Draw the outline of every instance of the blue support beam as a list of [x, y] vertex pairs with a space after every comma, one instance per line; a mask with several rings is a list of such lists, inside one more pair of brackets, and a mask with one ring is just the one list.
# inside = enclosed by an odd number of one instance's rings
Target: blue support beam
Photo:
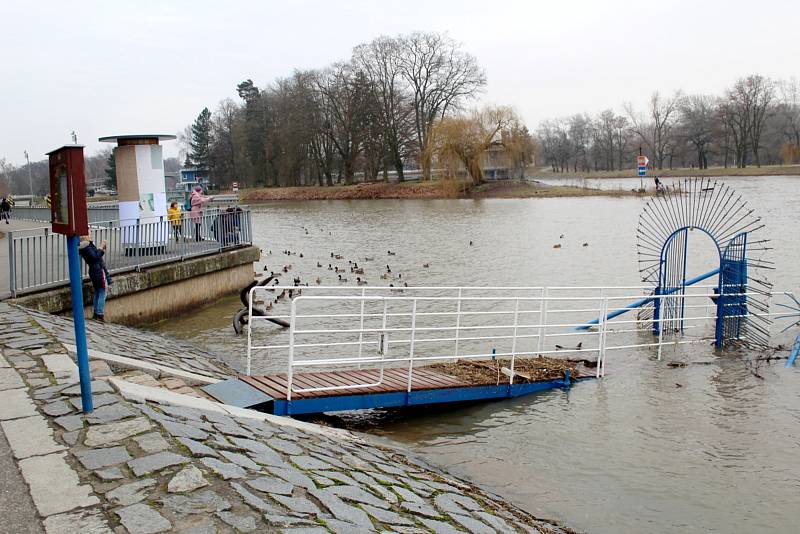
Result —
[[[332, 396], [293, 400], [275, 399], [272, 406], [273, 415], [294, 415], [367, 409], [406, 407], [458, 402], [512, 398], [550, 389], [570, 387], [572, 380], [567, 376], [567, 378], [541, 382], [533, 382], [510, 385], [506, 384], [457, 388], [448, 388], [416, 391]], [[581, 377], [575, 381], [590, 379], [595, 377]]]
[[800, 335], [798, 335], [795, 340], [789, 357], [787, 361], [786, 366], [788, 369], [794, 365], [795, 361], [800, 353]]
[[[606, 320], [612, 319], [634, 309], [637, 309], [658, 299], [652, 297], [648, 297], [636, 301], [624, 307], [611, 312], [606, 316]], [[694, 285], [720, 273], [718, 268], [686, 281], [685, 286]], [[588, 323], [576, 328], [576, 330], [586, 330], [599, 324], [600, 318], [586, 322]], [[668, 295], [679, 291], [682, 287], [676, 287], [663, 292], [662, 295]]]
[[67, 250], [70, 281], [72, 310], [77, 358], [77, 362], [79, 373], [82, 407], [83, 413], [89, 413], [93, 411], [93, 404], [91, 386], [91, 375], [89, 367], [88, 351], [85, 328], [82, 279], [80, 269], [80, 262], [78, 250], [79, 246], [79, 236], [67, 236]]

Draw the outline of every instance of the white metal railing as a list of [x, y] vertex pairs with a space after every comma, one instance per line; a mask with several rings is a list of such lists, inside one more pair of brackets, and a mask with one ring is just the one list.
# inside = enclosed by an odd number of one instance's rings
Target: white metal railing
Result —
[[[215, 253], [238, 246], [252, 243], [251, 215], [249, 211], [227, 211], [211, 208], [196, 216], [185, 211], [179, 220], [172, 221], [165, 217], [142, 219], [95, 221], [89, 223], [89, 233], [96, 246], [105, 240], [108, 246], [104, 257], [106, 266], [111, 273], [120, 273], [158, 264], [179, 261], [186, 258]], [[69, 276], [67, 261], [66, 239], [63, 235], [53, 233], [49, 226], [8, 233], [9, 271], [9, 288], [13, 296], [67, 284]], [[87, 266], [82, 261], [82, 273], [85, 279], [88, 275]]]
[[[641, 293], [652, 291], [650, 287], [378, 287], [303, 287], [287, 286], [255, 287], [251, 289], [246, 372], [251, 375], [253, 357], [266, 364], [286, 364], [288, 384], [286, 398], [290, 401], [293, 393], [362, 388], [383, 384], [385, 367], [407, 366], [407, 391], [412, 391], [414, 365], [461, 359], [508, 359], [508, 381], [512, 384], [517, 357], [558, 356], [595, 361], [597, 378], [605, 375], [606, 354], [613, 351], [656, 348], [659, 360], [665, 347], [713, 341], [713, 325], [716, 318], [716, 305], [709, 306], [711, 285], [686, 287], [686, 294], [646, 295], [666, 303], [683, 302], [685, 317], [659, 318], [659, 335], [653, 339], [651, 320], [637, 319], [635, 311], [606, 320], [608, 313], [643, 297]], [[320, 387], [295, 387], [293, 378], [297, 368], [333, 370], [360, 368], [370, 364], [377, 372], [373, 379], [351, 384]], [[268, 299], [284, 290], [304, 292], [292, 300], [288, 312], [253, 317], [253, 303]], [[264, 327], [268, 319], [286, 319], [290, 325], [286, 332]], [[775, 318], [791, 314], [750, 312], [742, 317]], [[598, 324], [587, 330], [576, 330], [599, 316]], [[741, 293], [746, 297], [757, 293]]]

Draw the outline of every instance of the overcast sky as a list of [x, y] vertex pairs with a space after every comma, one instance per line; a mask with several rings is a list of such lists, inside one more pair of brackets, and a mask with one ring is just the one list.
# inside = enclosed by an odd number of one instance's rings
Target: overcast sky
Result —
[[[777, 78], [800, 76], [797, 39], [800, 0], [746, 2], [715, 0], [669, 1], [455, 1], [426, 0], [380, 1], [130, 1], [1, 1], [0, 9], [0, 155], [15, 165], [24, 162], [23, 151], [28, 150], [34, 160], [42, 159], [45, 152], [68, 142], [72, 129], [90, 154], [102, 147], [97, 137], [125, 133], [175, 133], [191, 122], [205, 105], [212, 109], [225, 97], [237, 98], [235, 84], [249, 77], [262, 87], [276, 77], [289, 75], [296, 68], [317, 68], [349, 57], [353, 46], [382, 34], [394, 35], [418, 30], [448, 32], [485, 67], [489, 84], [481, 101], [513, 105], [532, 129], [542, 119], [584, 111], [592, 113], [630, 101], [639, 107], [653, 90], [719, 93], [738, 77], [755, 72]], [[167, 142], [166, 155], [177, 154], [177, 142]]]

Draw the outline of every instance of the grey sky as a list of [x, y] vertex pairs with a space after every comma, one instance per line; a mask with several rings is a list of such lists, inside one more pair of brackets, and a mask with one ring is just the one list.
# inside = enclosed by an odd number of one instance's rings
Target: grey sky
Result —
[[[49, 150], [67, 142], [73, 129], [90, 154], [99, 149], [98, 136], [126, 133], [175, 133], [193, 120], [205, 105], [212, 110], [223, 97], [236, 98], [235, 85], [248, 77], [262, 87], [276, 77], [290, 74], [294, 68], [317, 68], [349, 56], [353, 46], [382, 34], [406, 33], [415, 30], [446, 31], [476, 57], [487, 72], [488, 87], [482, 101], [514, 105], [532, 129], [542, 119], [584, 111], [595, 112], [630, 101], [639, 107], [653, 90], [719, 93], [738, 77], [754, 72], [781, 79], [799, 75], [796, 35], [800, 12], [799, 1], [596, 1], [385, 1], [192, 1], [78, 2], [1, 0], [0, 5], [0, 126], [0, 157], [19, 165], [26, 148], [37, 161]], [[176, 142], [167, 142], [166, 155], [177, 154]]]

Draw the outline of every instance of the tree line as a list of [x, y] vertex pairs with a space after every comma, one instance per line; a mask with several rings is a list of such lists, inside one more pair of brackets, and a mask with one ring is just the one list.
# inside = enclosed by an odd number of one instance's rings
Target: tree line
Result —
[[[434, 165], [459, 164], [475, 182], [483, 179], [475, 165], [473, 153], [496, 141], [519, 141], [518, 136], [531, 137], [512, 110], [502, 107], [464, 112], [465, 105], [485, 88], [486, 76], [475, 57], [461, 49], [460, 44], [444, 34], [419, 32], [395, 37], [382, 36], [354, 48], [350, 58], [316, 70], [299, 70], [260, 89], [250, 78], [236, 85], [239, 100], [224, 98], [212, 112], [207, 107], [179, 137], [188, 163], [208, 171], [213, 181], [224, 185], [236, 181], [248, 186], [329, 185], [386, 179], [391, 172], [402, 183], [409, 168], [421, 169], [423, 179], [430, 179]], [[446, 120], [456, 118], [473, 129], [467, 138], [453, 139]]]
[[620, 170], [635, 167], [640, 146], [654, 168], [695, 167], [703, 170], [709, 166], [740, 167], [800, 163], [800, 84], [795, 80], [783, 81], [755, 74], [738, 79], [720, 95], [685, 94], [680, 91], [668, 96], [654, 91], [643, 111], [637, 110], [628, 102], [619, 113], [610, 108], [593, 116], [585, 113], [543, 121], [536, 132], [542, 159], [555, 172], [583, 172]]

